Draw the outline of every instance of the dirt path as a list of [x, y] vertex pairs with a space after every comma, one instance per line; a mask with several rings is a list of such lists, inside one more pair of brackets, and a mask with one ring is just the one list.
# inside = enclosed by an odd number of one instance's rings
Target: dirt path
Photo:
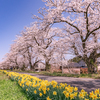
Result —
[[57, 77], [52, 76], [48, 76], [40, 75], [32, 73], [26, 73], [20, 72], [18, 73], [24, 74], [28, 74], [39, 78], [42, 79], [50, 81], [54, 80], [58, 82], [59, 83], [67, 83], [69, 85], [73, 86], [77, 86], [80, 92], [81, 89], [83, 89], [88, 92], [92, 91], [98, 88], [100, 89], [100, 79], [96, 79], [86, 78], [79, 78], [67, 77], [63, 77], [55, 76]]

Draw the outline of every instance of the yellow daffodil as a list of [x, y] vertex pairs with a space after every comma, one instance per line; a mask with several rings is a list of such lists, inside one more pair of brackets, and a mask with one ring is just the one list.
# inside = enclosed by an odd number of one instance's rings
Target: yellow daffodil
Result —
[[34, 90], [34, 94], [37, 94], [37, 92], [38, 91]]
[[47, 100], [51, 100], [49, 97], [49, 96], [45, 99]]
[[55, 91], [53, 91], [53, 95], [57, 95], [57, 92]]
[[25, 90], [28, 91], [28, 89]]
[[40, 95], [39, 93], [40, 97], [44, 94], [40, 93]]

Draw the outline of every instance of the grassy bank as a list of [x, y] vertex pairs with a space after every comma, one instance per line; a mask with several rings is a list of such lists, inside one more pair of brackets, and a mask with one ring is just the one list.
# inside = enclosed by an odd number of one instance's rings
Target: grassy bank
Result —
[[[82, 89], [79, 93], [78, 91], [78, 88], [76, 87], [72, 87], [69, 85], [61, 83], [59, 84], [55, 81], [51, 80], [53, 81], [50, 82], [46, 80], [42, 80], [36, 77], [29, 75], [25, 74], [21, 74], [14, 72], [9, 72], [0, 70], [10, 77], [11, 80], [16, 81], [23, 90], [24, 92], [25, 90], [25, 92], [31, 100], [100, 100], [100, 90], [98, 89], [94, 90], [96, 91], [92, 91], [88, 94], [85, 90]], [[15, 100], [17, 100], [16, 98]], [[24, 100], [23, 98], [22, 100]]]
[[53, 72], [53, 73], [46, 71], [36, 72], [28, 70], [26, 71], [17, 70], [13, 70], [13, 71], [18, 72], [22, 72], [33, 73], [42, 75], [53, 76], [59, 76], [70, 77], [83, 78], [87, 78], [100, 79], [100, 73], [96, 74], [64, 74], [61, 72]]
[[20, 86], [17, 86], [19, 85], [15, 82], [17, 81], [12, 81], [4, 74], [0, 72], [0, 100], [29, 100], [25, 94], [22, 90]]

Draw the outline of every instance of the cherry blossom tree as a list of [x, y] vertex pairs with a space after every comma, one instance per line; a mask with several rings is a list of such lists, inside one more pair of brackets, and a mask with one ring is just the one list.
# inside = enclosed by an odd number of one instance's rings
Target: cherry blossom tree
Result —
[[[66, 32], [65, 38], [63, 38], [67, 43], [67, 47], [70, 48], [69, 51], [70, 52], [76, 56], [81, 57], [86, 63], [88, 67], [88, 71], [91, 73], [94, 73], [95, 71], [96, 60], [100, 55], [99, 51], [100, 45], [100, 9], [100, 0], [43, 0], [45, 3], [46, 7], [39, 10], [40, 15], [42, 15], [42, 17], [41, 17], [34, 15], [34, 18], [41, 22], [41, 26], [42, 24], [43, 26], [42, 30], [46, 31], [56, 23], [63, 23], [64, 28], [63, 26], [62, 30]], [[65, 39], [66, 38], [68, 39]]]
[[[43, 25], [43, 24], [34, 22], [32, 26], [28, 27], [26, 27], [26, 31], [23, 31], [22, 34], [25, 38], [25, 41], [27, 41], [27, 43], [31, 45], [36, 57], [37, 57], [42, 61], [44, 60], [45, 61], [46, 69], [47, 70], [51, 69], [50, 68], [51, 63], [49, 62], [53, 62], [51, 60], [56, 56], [54, 56], [55, 54], [53, 53], [60, 51], [56, 49], [59, 47], [59, 43], [61, 40], [61, 38], [56, 39], [58, 38], [56, 37], [63, 37], [64, 35], [63, 36], [64, 32], [62, 35], [62, 30], [58, 28], [51, 28], [49, 27], [45, 29], [47, 30], [42, 29], [44, 28]], [[58, 31], [59, 29], [59, 33]]]
[[30, 38], [28, 34], [28, 36], [26, 35], [25, 35], [22, 31], [21, 36], [17, 36], [17, 39], [15, 41], [17, 45], [16, 50], [18, 53], [21, 60], [22, 58], [21, 63], [21, 65], [23, 65], [22, 69], [24, 69], [28, 67], [29, 65], [31, 70], [33, 69], [34, 71], [34, 67], [36, 64], [37, 63], [40, 61], [37, 56], [33, 49], [34, 49], [33, 46], [35, 45], [33, 41], [30, 41], [32, 40], [28, 38]]
[[3, 62], [7, 63], [8, 66], [6, 67], [13, 67], [18, 69], [19, 67], [19, 60], [18, 62], [19, 56], [17, 51], [16, 53], [17, 44], [15, 43], [11, 45], [9, 53], [6, 54], [4, 58], [4, 61]]

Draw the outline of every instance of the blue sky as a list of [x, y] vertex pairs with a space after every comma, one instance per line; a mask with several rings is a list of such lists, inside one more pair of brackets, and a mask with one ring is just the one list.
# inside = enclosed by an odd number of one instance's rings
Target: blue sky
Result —
[[32, 18], [32, 14], [38, 15], [38, 9], [45, 6], [45, 3], [41, 1], [43, 0], [0, 0], [0, 62], [1, 62], [3, 57], [4, 57], [5, 54], [9, 52], [10, 46], [16, 38], [16, 35], [20, 34], [20, 33], [24, 28], [25, 26], [29, 26], [31, 22], [35, 21]]

